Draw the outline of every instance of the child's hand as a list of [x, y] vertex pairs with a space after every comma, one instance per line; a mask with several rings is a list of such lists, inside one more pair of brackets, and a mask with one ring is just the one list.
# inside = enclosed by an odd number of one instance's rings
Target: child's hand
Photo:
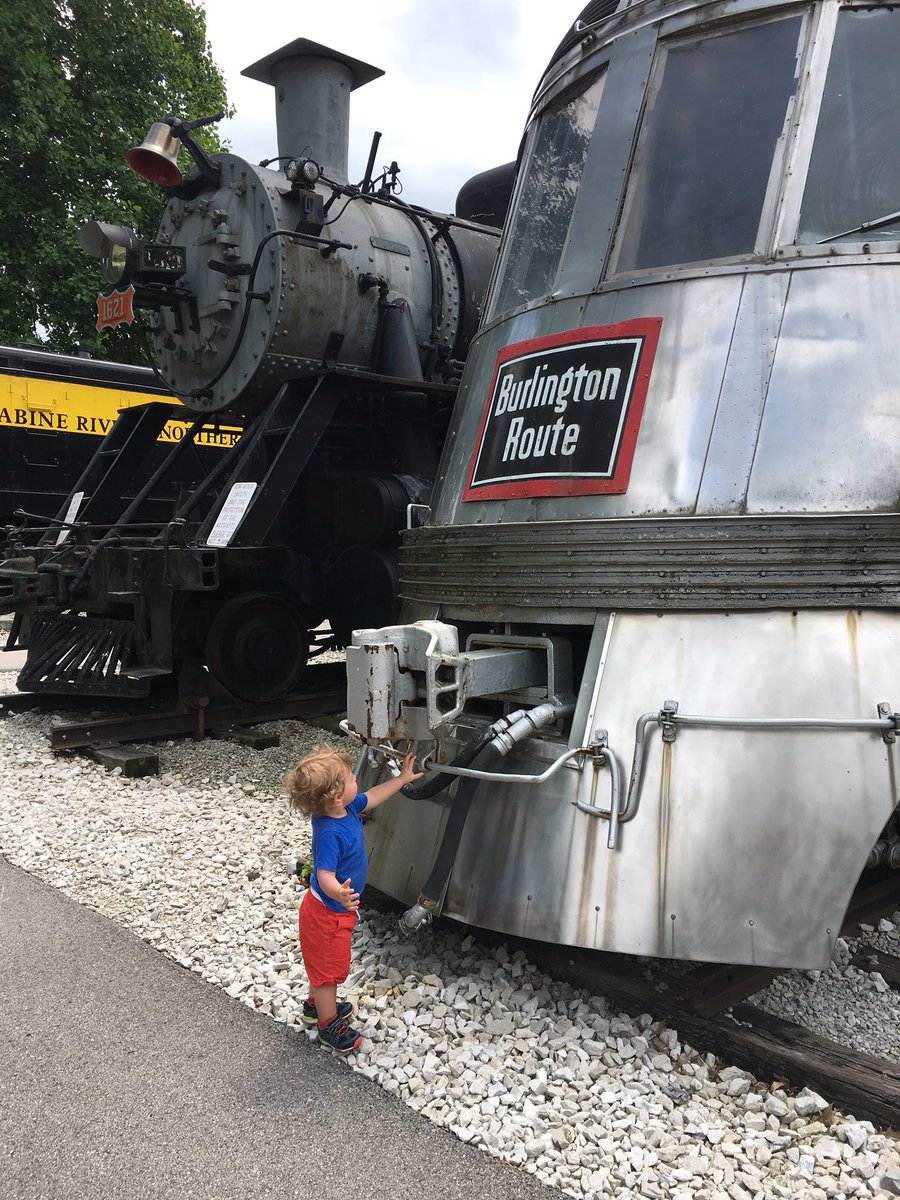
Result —
[[423, 777], [424, 772], [417, 772], [414, 770], [415, 762], [415, 753], [409, 753], [404, 759], [398, 781], [402, 780], [403, 786]]
[[351, 911], [359, 909], [360, 896], [359, 893], [355, 892], [352, 887], [352, 880], [348, 878], [343, 884], [339, 886], [338, 894], [336, 898], [345, 908]]

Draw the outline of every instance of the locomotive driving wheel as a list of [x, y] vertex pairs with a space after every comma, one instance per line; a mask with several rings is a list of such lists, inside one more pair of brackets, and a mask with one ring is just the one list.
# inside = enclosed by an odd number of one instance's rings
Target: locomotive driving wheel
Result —
[[262, 592], [246, 592], [229, 599], [214, 617], [207, 636], [205, 654], [207, 666], [215, 678], [233, 695], [248, 701], [267, 701], [283, 698], [298, 686], [306, 667], [308, 652], [308, 635], [305, 617], [282, 594]]

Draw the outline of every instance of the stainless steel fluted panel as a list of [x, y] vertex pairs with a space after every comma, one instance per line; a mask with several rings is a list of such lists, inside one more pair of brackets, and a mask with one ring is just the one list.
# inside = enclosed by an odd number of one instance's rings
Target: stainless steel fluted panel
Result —
[[828, 606], [896, 606], [900, 598], [900, 515], [691, 518], [561, 521], [480, 526], [423, 527], [405, 534], [402, 587], [404, 597], [419, 604], [443, 604], [446, 612], [484, 608], [512, 612], [523, 609], [550, 612], [557, 607], [595, 609], [824, 607]]

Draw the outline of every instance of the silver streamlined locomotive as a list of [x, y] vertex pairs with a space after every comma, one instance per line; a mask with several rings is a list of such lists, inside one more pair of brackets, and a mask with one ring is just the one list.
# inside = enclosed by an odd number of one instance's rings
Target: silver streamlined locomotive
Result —
[[[169, 198], [155, 242], [143, 242], [130, 230], [95, 221], [83, 227], [80, 238], [116, 289], [100, 299], [100, 324], [113, 324], [139, 307], [149, 310], [159, 378], [175, 399], [123, 413], [38, 545], [21, 530], [0, 569], [0, 602], [16, 614], [8, 649], [28, 648], [21, 689], [96, 695], [145, 695], [153, 678], [170, 679], [180, 663], [204, 663], [228, 693], [251, 701], [281, 697], [297, 687], [306, 665], [310, 631], [327, 621], [339, 643], [357, 626], [396, 616], [399, 532], [427, 500], [465, 356], [497, 250], [501, 213], [491, 226], [410, 206], [398, 198], [396, 163], [373, 181], [376, 138], [363, 184], [347, 183], [349, 93], [383, 72], [307, 39], [298, 39], [244, 71], [275, 89], [279, 158], [259, 167], [231, 153], [208, 156], [193, 138], [198, 122], [160, 121], [127, 157], [133, 168], [160, 185]], [[163, 517], [147, 515], [146, 500], [165, 477], [177, 478], [189, 446], [210, 425], [243, 434]], [[179, 416], [192, 424], [164, 464], [154, 470], [147, 457], [166, 421]], [[195, 163], [184, 177], [176, 164], [185, 148]], [[470, 180], [469, 199], [477, 205], [485, 192]]]
[[900, 6], [852, 0], [593, 0], [555, 55], [537, 91], [484, 321], [470, 351], [427, 522], [404, 536], [402, 624], [357, 631], [348, 652], [348, 728], [368, 745], [367, 774], [411, 741], [434, 773], [378, 813], [369, 830], [372, 883], [410, 905], [403, 922], [412, 928], [435, 913], [529, 938], [652, 956], [815, 968], [826, 965], [860, 872], [899, 867], [898, 790], [900, 453], [898, 301], [900, 297]]

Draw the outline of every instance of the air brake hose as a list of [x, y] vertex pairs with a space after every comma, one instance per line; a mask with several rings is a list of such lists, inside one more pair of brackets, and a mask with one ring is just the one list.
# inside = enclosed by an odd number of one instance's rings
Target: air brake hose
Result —
[[[473, 796], [480, 779], [461, 775], [436, 858], [416, 903], [400, 917], [400, 928], [410, 934], [424, 921], [430, 919], [438, 908], [452, 870]], [[495, 723], [484, 734], [468, 743], [453, 765], [461, 767], [463, 754], [472, 754], [468, 765], [482, 773], [504, 757], [519, 743], [571, 710], [571, 705], [547, 702], [527, 711], [520, 710]], [[478, 741], [487, 743], [476, 749]]]
[[[402, 795], [413, 800], [428, 799], [445, 790], [457, 776], [444, 772], [438, 773], [418, 783], [409, 784], [402, 789]], [[495, 736], [496, 730], [492, 727], [488, 727], [465, 743], [450, 766], [469, 768], [476, 758]]]
[[[425, 918], [434, 913], [446, 887], [457, 853], [473, 796], [479, 780], [469, 777], [461, 777], [454, 797], [438, 851], [427, 880], [423, 886], [416, 904], [399, 918], [401, 927], [406, 933], [414, 930]], [[488, 769], [505, 756], [504, 748], [491, 741], [471, 760], [471, 765], [479, 770]], [[454, 765], [462, 765], [458, 758]]]

